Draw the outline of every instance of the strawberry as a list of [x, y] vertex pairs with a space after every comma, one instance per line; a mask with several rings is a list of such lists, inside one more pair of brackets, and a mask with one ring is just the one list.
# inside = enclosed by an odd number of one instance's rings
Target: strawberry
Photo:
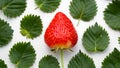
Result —
[[56, 50], [57, 49], [69, 49], [75, 46], [76, 42], [77, 44], [78, 37], [77, 33], [72, 23], [68, 17], [63, 13], [62, 12], [58, 12], [55, 16], [46, 30], [44, 37], [44, 39], [47, 45], [51, 48]]

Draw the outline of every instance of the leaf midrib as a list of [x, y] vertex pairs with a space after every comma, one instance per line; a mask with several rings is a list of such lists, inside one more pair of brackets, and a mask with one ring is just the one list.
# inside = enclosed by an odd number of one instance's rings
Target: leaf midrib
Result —
[[5, 10], [8, 5], [12, 3], [11, 2], [15, 1], [14, 0], [10, 0], [12, 1], [9, 1], [6, 5], [2, 7], [2, 10]]
[[79, 20], [78, 21], [79, 23], [83, 15], [83, 11], [85, 10], [82, 10], [80, 16]]
[[97, 42], [96, 44], [97, 39], [96, 38], [94, 50], [96, 53], [97, 49]]
[[[79, 19], [78, 22], [80, 22], [80, 19], [82, 19], [86, 7], [86, 5], [84, 5], [83, 9], [81, 10], [80, 18]], [[85, 4], [85, 3], [84, 3]]]
[[16, 64], [17, 68], [19, 64], [19, 63], [22, 58], [24, 53], [28, 47], [28, 44], [26, 44], [27, 46], [22, 53], [17, 63]]
[[44, 1], [39, 5], [39, 9], [40, 8], [44, 5], [45, 1]]
[[101, 38], [101, 32], [100, 34], [95, 40], [95, 44], [94, 51], [97, 52], [98, 51], [97, 48], [97, 41], [100, 36]]

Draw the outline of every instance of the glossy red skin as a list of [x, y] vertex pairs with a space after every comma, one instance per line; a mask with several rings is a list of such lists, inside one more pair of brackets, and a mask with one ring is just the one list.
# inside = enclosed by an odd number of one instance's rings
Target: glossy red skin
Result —
[[44, 39], [46, 43], [50, 48], [55, 49], [68, 49], [75, 46], [76, 42], [77, 44], [78, 37], [77, 33], [72, 23], [68, 17], [63, 13], [62, 12], [58, 12], [55, 16], [46, 30], [44, 37]]

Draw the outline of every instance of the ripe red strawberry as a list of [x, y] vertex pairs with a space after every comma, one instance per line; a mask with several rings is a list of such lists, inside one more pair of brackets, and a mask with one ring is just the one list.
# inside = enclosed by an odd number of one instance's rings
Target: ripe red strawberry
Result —
[[74, 46], [75, 46], [76, 42], [77, 44], [78, 37], [77, 33], [72, 23], [64, 13], [60, 12], [58, 12], [55, 16], [50, 24], [46, 30], [44, 37], [46, 43], [50, 48], [55, 49], [68, 49]]

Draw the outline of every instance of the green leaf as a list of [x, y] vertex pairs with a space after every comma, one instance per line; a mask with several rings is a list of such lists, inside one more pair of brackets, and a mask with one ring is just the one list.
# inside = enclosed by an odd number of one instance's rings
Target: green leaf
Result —
[[5, 21], [0, 19], [0, 47], [7, 45], [12, 39], [13, 34], [13, 30], [12, 30], [10, 25]]
[[112, 4], [111, 2], [107, 7], [104, 12], [104, 18], [106, 22], [111, 28], [116, 30], [120, 30], [120, 0], [112, 0]]
[[13, 49], [12, 47], [9, 53], [9, 57], [12, 63], [15, 64], [16, 64], [17, 68], [30, 68], [30, 65], [31, 67], [34, 62], [36, 58], [35, 50], [34, 49], [30, 43], [31, 42], [27, 43], [26, 42], [22, 43], [24, 42], [20, 42], [16, 44], [13, 46]]
[[4, 62], [4, 61], [0, 59], [0, 68], [7, 68], [7, 66]]
[[37, 3], [38, 8], [44, 12], [49, 13], [53, 12], [57, 9], [59, 5], [61, 0], [35, 0], [36, 5]]
[[98, 51], [102, 51], [106, 49], [108, 47], [109, 41], [109, 37], [107, 31], [104, 30], [106, 29], [104, 29], [96, 23], [95, 25], [88, 28], [85, 32], [82, 39], [83, 43], [83, 45], [87, 51], [94, 52]]
[[81, 20], [80, 19], [85, 21], [89, 21], [93, 19], [96, 14], [97, 10], [97, 8], [95, 0], [72, 0], [72, 3], [71, 1], [70, 6], [69, 11], [70, 9], [70, 14], [71, 14], [73, 18], [77, 19]]
[[40, 16], [32, 15], [28, 15], [24, 17], [21, 22], [21, 23], [20, 27], [21, 26], [20, 30], [22, 31], [20, 31], [22, 35], [27, 37], [28, 38], [32, 39], [38, 36], [42, 33], [42, 29], [43, 27], [42, 22], [40, 18]]
[[120, 68], [120, 52], [115, 48], [113, 52], [109, 54], [110, 55], [106, 57], [102, 63], [102, 68]]
[[19, 16], [25, 11], [26, 5], [26, 0], [0, 0], [0, 8], [4, 13], [6, 16], [11, 17], [15, 17]]
[[93, 60], [91, 58], [84, 54], [80, 51], [80, 52], [71, 59], [68, 65], [68, 68], [95, 68], [95, 66]]
[[39, 64], [39, 68], [60, 68], [59, 63], [57, 59], [51, 55], [48, 55], [44, 57], [40, 60]]

